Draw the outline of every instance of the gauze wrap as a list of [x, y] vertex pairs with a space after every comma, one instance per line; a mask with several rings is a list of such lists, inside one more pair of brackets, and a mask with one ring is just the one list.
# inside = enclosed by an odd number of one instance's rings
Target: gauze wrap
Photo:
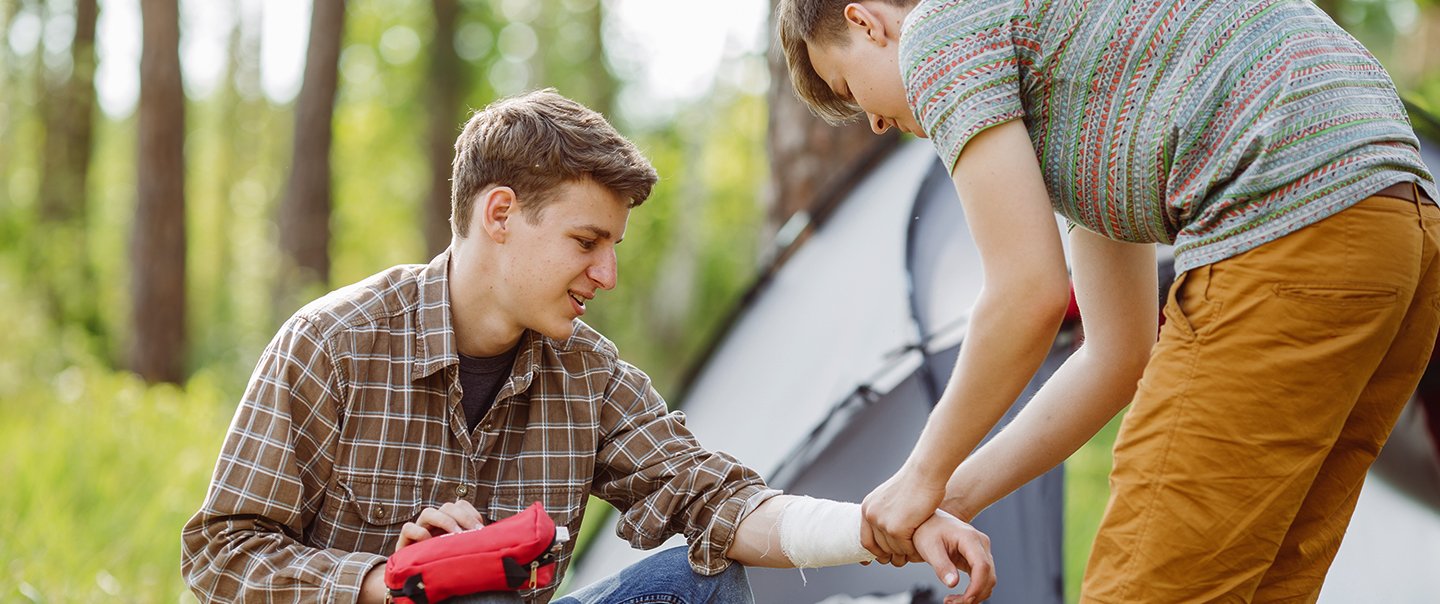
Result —
[[779, 520], [780, 541], [783, 554], [798, 568], [815, 568], [851, 564], [874, 560], [874, 556], [862, 546], [860, 534], [862, 518], [860, 504], [819, 500], [808, 497], [796, 497], [781, 513]]

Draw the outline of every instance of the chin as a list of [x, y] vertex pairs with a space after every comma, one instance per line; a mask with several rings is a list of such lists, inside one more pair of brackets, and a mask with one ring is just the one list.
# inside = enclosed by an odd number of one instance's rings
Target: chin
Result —
[[574, 330], [574, 322], [579, 319], [572, 319], [561, 323], [559, 322], [547, 325], [540, 329], [535, 330], [545, 336], [554, 340], [561, 341], [568, 339], [572, 334]]

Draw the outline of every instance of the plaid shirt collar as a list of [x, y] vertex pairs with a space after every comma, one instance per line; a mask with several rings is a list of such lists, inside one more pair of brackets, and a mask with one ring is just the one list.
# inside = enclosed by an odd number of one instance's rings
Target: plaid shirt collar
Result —
[[[417, 331], [414, 354], [416, 360], [411, 378], [412, 382], [422, 380], [441, 370], [459, 363], [449, 292], [449, 278], [451, 250], [447, 248], [427, 265], [418, 275]], [[511, 379], [499, 394], [499, 398], [525, 393], [539, 368], [541, 336], [528, 328], [521, 334], [520, 349]]]

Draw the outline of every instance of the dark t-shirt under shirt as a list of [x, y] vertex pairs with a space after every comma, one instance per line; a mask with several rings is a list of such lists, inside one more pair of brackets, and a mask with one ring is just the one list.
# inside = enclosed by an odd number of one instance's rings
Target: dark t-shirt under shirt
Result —
[[466, 418], [467, 429], [472, 432], [492, 406], [497, 395], [511, 372], [513, 363], [519, 348], [518, 344], [514, 348], [497, 356], [489, 357], [473, 357], [459, 353], [459, 377], [463, 393], [461, 402]]

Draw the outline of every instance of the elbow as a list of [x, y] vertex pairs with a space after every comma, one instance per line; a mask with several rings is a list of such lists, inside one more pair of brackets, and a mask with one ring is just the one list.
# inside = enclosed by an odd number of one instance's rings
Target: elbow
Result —
[[1081, 349], [1094, 362], [1097, 369], [1111, 376], [1116, 383], [1135, 384], [1140, 380], [1149, 361], [1153, 342], [1143, 342], [1137, 341], [1124, 344], [1087, 339]]
[[1013, 276], [1004, 280], [993, 289], [987, 288], [987, 293], [993, 293], [989, 303], [1014, 319], [1015, 324], [1024, 326], [1037, 335], [1053, 337], [1063, 322], [1071, 297], [1071, 290], [1068, 278], [1062, 274], [1058, 275]]

